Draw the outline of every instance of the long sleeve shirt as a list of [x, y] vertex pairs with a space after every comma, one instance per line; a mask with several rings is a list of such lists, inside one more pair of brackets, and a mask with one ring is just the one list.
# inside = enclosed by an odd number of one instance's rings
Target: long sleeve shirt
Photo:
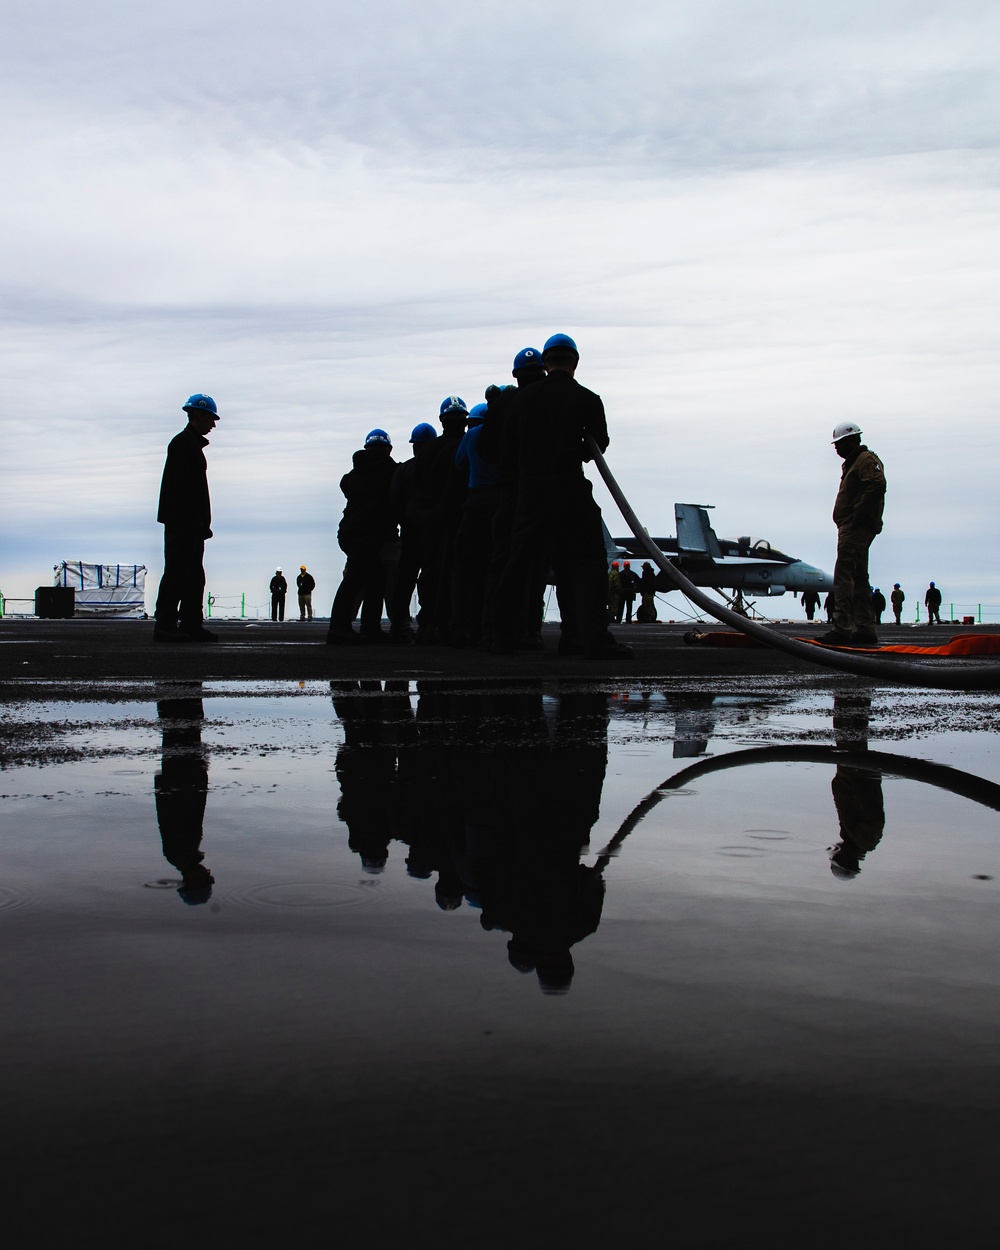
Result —
[[169, 442], [161, 483], [157, 520], [165, 525], [192, 532], [206, 538], [211, 537], [211, 508], [207, 475], [207, 463], [203, 450], [209, 441], [189, 425]]
[[856, 454], [844, 462], [841, 481], [833, 512], [833, 519], [839, 530], [848, 529], [866, 532], [873, 536], [881, 532], [886, 485], [884, 468], [878, 456], [862, 445]]

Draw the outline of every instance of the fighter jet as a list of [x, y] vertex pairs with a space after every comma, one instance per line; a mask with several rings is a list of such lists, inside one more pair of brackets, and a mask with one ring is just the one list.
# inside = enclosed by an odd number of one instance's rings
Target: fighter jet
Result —
[[[708, 509], [714, 506], [674, 503], [677, 537], [665, 538], [655, 537], [651, 540], [696, 585], [727, 589], [748, 597], [777, 596], [789, 591], [799, 593], [806, 590], [825, 592], [833, 589], [833, 575], [779, 550], [766, 540], [749, 536], [719, 539], [709, 523]], [[609, 566], [612, 560], [642, 560], [648, 556], [635, 536], [613, 539], [605, 527], [605, 537]], [[657, 589], [670, 592], [673, 588], [662, 573], [658, 573]]]

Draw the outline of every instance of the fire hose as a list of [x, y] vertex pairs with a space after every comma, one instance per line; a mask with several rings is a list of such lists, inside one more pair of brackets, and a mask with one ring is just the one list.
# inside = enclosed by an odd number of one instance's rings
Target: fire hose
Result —
[[683, 769], [651, 791], [628, 815], [606, 847], [599, 853], [601, 866], [617, 855], [623, 842], [663, 798], [701, 778], [721, 771], [752, 765], [783, 763], [834, 764], [928, 784], [1000, 812], [1000, 785], [959, 769], [929, 761], [878, 750], [802, 745], [779, 745], [744, 749], [721, 756], [703, 759]]

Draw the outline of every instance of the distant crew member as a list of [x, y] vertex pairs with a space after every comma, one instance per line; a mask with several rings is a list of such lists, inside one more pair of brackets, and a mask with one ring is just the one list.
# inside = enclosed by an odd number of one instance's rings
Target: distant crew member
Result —
[[288, 587], [287, 582], [280, 567], [278, 567], [269, 584], [269, 589], [271, 596], [271, 621], [284, 621], [285, 600]]
[[313, 618], [312, 599], [312, 593], [315, 588], [315, 580], [303, 564], [296, 579], [297, 592], [300, 615], [300, 621]]
[[882, 620], [882, 613], [885, 611], [887, 604], [885, 597], [877, 586], [872, 593], [873, 610], [876, 623], [880, 624]]
[[620, 582], [625, 611], [625, 623], [632, 623], [634, 605], [636, 596], [639, 589], [639, 577], [631, 568], [630, 562], [626, 560], [620, 572]]
[[878, 646], [868, 569], [868, 556], [871, 543], [882, 529], [886, 481], [881, 459], [860, 442], [862, 431], [855, 422], [841, 422], [833, 431], [833, 447], [844, 462], [840, 486], [833, 511], [833, 519], [838, 531], [838, 546], [834, 577], [833, 629], [821, 636], [820, 641], [833, 645]]
[[608, 574], [608, 598], [607, 605], [609, 622], [621, 623], [624, 607], [624, 602], [619, 561], [613, 561], [610, 566]]
[[896, 624], [901, 624], [902, 607], [905, 600], [905, 594], [902, 590], [899, 583], [895, 583], [892, 591], [890, 595], [890, 601]]
[[657, 614], [654, 600], [656, 588], [656, 572], [648, 561], [643, 563], [640, 581], [640, 606], [636, 614], [637, 623], [655, 623], [657, 619]]
[[940, 613], [940, 608], [942, 596], [940, 591], [932, 580], [925, 594], [924, 602], [928, 612], [928, 624], [941, 624]]
[[209, 440], [205, 437], [213, 429], [219, 418], [216, 402], [208, 395], [195, 393], [182, 406], [189, 424], [169, 442], [161, 484], [157, 520], [164, 525], [164, 567], [154, 611], [154, 640], [166, 642], [217, 642], [219, 636], [206, 629], [203, 622], [203, 602], [205, 585], [204, 542], [212, 536], [210, 498], [204, 449]]
[[801, 601], [807, 618], [810, 622], [814, 620], [815, 613], [820, 604], [820, 596], [818, 592], [810, 589], [802, 592]]

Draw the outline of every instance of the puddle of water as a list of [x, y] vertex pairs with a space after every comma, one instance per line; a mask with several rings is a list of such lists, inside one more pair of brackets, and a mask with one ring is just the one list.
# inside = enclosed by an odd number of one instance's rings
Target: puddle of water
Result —
[[[273, 1081], [273, 1065], [310, 1072], [331, 1098], [335, 1082], [385, 1064], [405, 1086], [412, 1070], [435, 1082], [443, 1058], [573, 1090], [641, 1071], [649, 1088], [700, 1078], [834, 1095], [848, 1069], [852, 1095], [954, 1105], [983, 1099], [982, 1073], [1000, 1040], [997, 983], [1000, 773], [993, 702], [976, 696], [825, 689], [770, 682], [767, 688], [467, 688], [408, 681], [393, 685], [210, 683], [109, 700], [92, 695], [13, 704], [3, 713], [1, 963], [21, 1008], [2, 1031], [28, 1107], [57, 1072], [79, 1073], [113, 1059], [122, 1080], [140, 1085], [185, 1054], [209, 1080]], [[59, 1088], [80, 1111], [90, 1095]]]
[[[802, 854], [818, 873], [812, 889], [828, 888], [829, 847], [848, 838], [847, 855], [833, 856], [835, 878], [878, 879], [887, 890], [923, 879], [930, 893], [950, 877], [945, 865], [974, 866], [964, 880], [992, 877], [995, 812], [988, 806], [942, 788], [941, 778], [895, 777], [893, 765], [910, 774], [920, 760], [956, 767], [989, 785], [995, 772], [992, 705], [974, 698], [878, 691], [875, 697], [781, 688], [759, 695], [642, 689], [636, 691], [444, 689], [408, 680], [387, 688], [373, 682], [332, 690], [323, 683], [214, 683], [161, 690], [158, 702], [75, 699], [22, 705], [9, 712], [6, 761], [0, 784], [17, 829], [7, 840], [8, 872], [16, 863], [23, 887], [41, 902], [56, 892], [87, 897], [86, 877], [114, 878], [125, 856], [149, 857], [139, 833], [186, 821], [188, 840], [236, 863], [224, 871], [215, 893], [224, 894], [232, 879], [282, 873], [304, 863], [336, 880], [357, 872], [379, 876], [401, 866], [415, 898], [430, 875], [472, 871], [467, 847], [487, 839], [501, 859], [517, 825], [529, 825], [538, 843], [559, 838], [587, 856], [632, 820], [628, 837], [611, 851], [616, 861], [615, 894], [627, 903], [631, 864], [663, 853], [676, 871], [706, 872], [706, 890], [737, 889], [717, 860], [769, 858], [772, 889], [792, 884], [786, 864]], [[878, 752], [878, 769], [839, 760], [829, 751], [838, 742], [844, 750]], [[694, 766], [697, 784], [678, 787], [671, 778]], [[477, 894], [476, 883], [462, 879], [464, 904]], [[770, 759], [766, 750], [789, 745], [788, 758]], [[435, 826], [433, 852], [423, 850], [427, 826]], [[759, 822], [780, 812], [780, 828]], [[657, 867], [653, 884], [669, 881]]]

